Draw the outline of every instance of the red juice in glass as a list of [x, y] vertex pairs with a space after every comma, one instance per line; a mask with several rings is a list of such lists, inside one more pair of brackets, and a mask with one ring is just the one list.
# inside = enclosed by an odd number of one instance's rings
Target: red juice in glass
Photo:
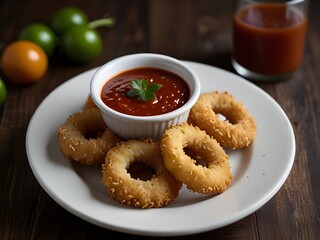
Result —
[[307, 21], [303, 12], [293, 5], [288, 4], [270, 3], [258, 3], [254, 4], [249, 4], [238, 11], [233, 18], [233, 63], [236, 69], [239, 68], [243, 71], [247, 72], [248, 76], [244, 76], [250, 78], [250, 77], [262, 80], [272, 80], [276, 78], [281, 78], [292, 75], [299, 67], [302, 61], [304, 50]]

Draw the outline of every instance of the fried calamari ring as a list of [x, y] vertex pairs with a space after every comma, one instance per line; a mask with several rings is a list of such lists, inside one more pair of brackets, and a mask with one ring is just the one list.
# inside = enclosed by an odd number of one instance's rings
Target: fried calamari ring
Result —
[[[211, 137], [197, 127], [190, 125], [186, 123], [182, 123], [168, 128], [163, 135], [161, 142], [161, 148], [164, 158], [165, 167], [176, 177], [176, 179], [186, 184], [188, 188], [195, 192], [206, 194], [216, 194], [224, 192], [229, 185], [232, 179], [232, 175], [230, 171], [230, 165], [228, 157], [223, 149], [216, 140]], [[197, 163], [196, 159], [193, 159], [185, 153], [186, 148], [200, 156], [205, 165], [203, 166]]]
[[[215, 139], [224, 147], [229, 147], [234, 149], [246, 147], [250, 145], [256, 136], [256, 126], [254, 120], [242, 103], [236, 101], [234, 97], [226, 92], [222, 93], [216, 92], [201, 94], [198, 100], [191, 110], [188, 121], [192, 124], [197, 126]], [[228, 121], [221, 120], [218, 114], [222, 114]]]
[[69, 117], [64, 124], [59, 127], [58, 132], [58, 138], [60, 147], [62, 152], [66, 158], [72, 159], [86, 165], [98, 165], [103, 164], [107, 151], [116, 145], [121, 139], [110, 130], [106, 125], [99, 110], [96, 108], [90, 108], [90, 109], [80, 112], [75, 113]]
[[[115, 199], [122, 203], [139, 208], [155, 208], [164, 206], [173, 201], [177, 197], [182, 184], [182, 183], [176, 180], [164, 166], [163, 159], [160, 148], [159, 143], [149, 140], [129, 140], [125, 142], [122, 142], [108, 152], [102, 171], [103, 175], [103, 182], [107, 188], [108, 193]], [[137, 161], [147, 165], [155, 170], [155, 173], [151, 179], [147, 180], [134, 179], [127, 170], [131, 165]]]

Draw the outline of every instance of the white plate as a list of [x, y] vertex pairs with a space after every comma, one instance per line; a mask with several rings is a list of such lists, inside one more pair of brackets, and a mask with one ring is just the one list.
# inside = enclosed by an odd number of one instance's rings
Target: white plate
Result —
[[233, 223], [256, 211], [275, 195], [285, 181], [293, 165], [295, 153], [295, 140], [293, 130], [289, 120], [279, 105], [269, 95], [253, 84], [236, 75], [214, 67], [194, 62], [185, 62], [199, 75], [202, 86], [202, 92], [215, 91], [228, 91], [244, 104], [255, 119], [257, 126], [257, 136], [252, 146], [244, 150], [228, 151], [230, 157], [233, 180], [229, 188], [223, 193], [215, 197], [205, 196], [191, 192], [183, 187], [178, 197], [174, 202], [163, 208], [142, 210], [125, 206], [110, 198], [101, 182], [101, 173], [98, 167], [86, 167], [64, 158], [60, 151], [57, 139], [57, 129], [66, 119], [70, 114], [81, 110], [89, 93], [89, 83], [95, 69], [90, 70], [71, 79], [60, 86], [47, 96], [37, 109], [32, 118], [29, 125], [26, 138], [26, 146], [29, 162], [34, 174], [41, 185], [50, 196], [59, 204], [67, 210], [79, 217], [94, 224], [117, 231], [142, 235], [166, 236], [185, 235], [208, 231]]

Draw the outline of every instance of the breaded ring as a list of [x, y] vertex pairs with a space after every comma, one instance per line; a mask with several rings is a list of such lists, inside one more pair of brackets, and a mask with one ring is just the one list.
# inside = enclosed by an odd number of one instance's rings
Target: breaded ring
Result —
[[[190, 111], [188, 122], [199, 127], [201, 129], [214, 138], [224, 147], [229, 147], [234, 149], [246, 147], [250, 145], [256, 136], [256, 126], [254, 120], [242, 103], [236, 101], [234, 97], [226, 92], [222, 93], [216, 92], [201, 94], [197, 102]], [[227, 121], [221, 120], [217, 114], [221, 114], [225, 117]]]
[[[108, 152], [102, 171], [104, 184], [107, 188], [108, 193], [115, 199], [122, 203], [139, 208], [156, 208], [164, 206], [171, 202], [177, 197], [182, 184], [182, 183], [176, 180], [164, 166], [163, 159], [160, 148], [159, 143], [149, 140], [129, 140], [126, 142], [122, 142]], [[141, 162], [154, 169], [156, 173], [151, 179], [145, 181], [143, 180], [133, 178], [127, 170], [135, 161]]]
[[90, 109], [72, 114], [63, 125], [60, 126], [58, 130], [58, 139], [61, 150], [65, 157], [80, 162], [81, 164], [92, 165], [99, 165], [103, 164], [107, 151], [116, 145], [122, 139], [116, 135], [108, 128], [103, 120], [101, 113], [97, 108], [90, 108]]
[[[212, 138], [203, 131], [198, 128], [186, 123], [182, 123], [168, 128], [163, 135], [161, 142], [161, 148], [164, 158], [164, 162], [167, 169], [180, 181], [186, 184], [188, 188], [195, 192], [206, 194], [216, 194], [224, 192], [229, 185], [232, 179], [232, 175], [230, 171], [230, 166], [228, 157], [223, 149], [216, 140]], [[205, 166], [196, 164], [196, 160], [185, 153], [186, 148], [190, 149], [198, 155], [200, 155], [204, 163], [205, 161]]]

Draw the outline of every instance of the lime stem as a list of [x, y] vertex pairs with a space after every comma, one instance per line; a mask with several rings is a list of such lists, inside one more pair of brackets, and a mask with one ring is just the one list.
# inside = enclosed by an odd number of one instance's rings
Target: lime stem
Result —
[[115, 23], [115, 18], [111, 17], [109, 18], [105, 18], [92, 21], [88, 23], [88, 27], [93, 29], [99, 27], [104, 27], [102, 26], [108, 27], [112, 27]]

